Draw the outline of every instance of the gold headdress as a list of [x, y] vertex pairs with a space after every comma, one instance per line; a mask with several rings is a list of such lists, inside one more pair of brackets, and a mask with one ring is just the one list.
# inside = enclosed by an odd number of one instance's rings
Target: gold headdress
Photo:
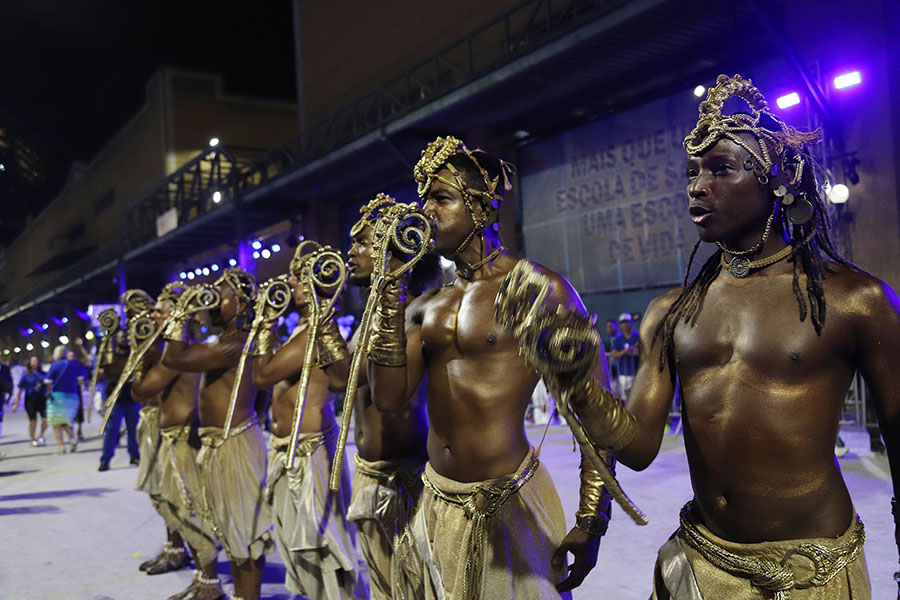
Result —
[[224, 270], [222, 274], [213, 284], [217, 286], [223, 283], [227, 284], [234, 290], [235, 294], [238, 299], [246, 299], [251, 306], [256, 296], [256, 282], [255, 277], [240, 267], [229, 267]]
[[[821, 139], [821, 131], [801, 132], [788, 125], [768, 109], [768, 104], [761, 92], [750, 81], [737, 74], [730, 78], [724, 74], [717, 77], [717, 85], [709, 90], [707, 99], [698, 106], [700, 115], [697, 125], [684, 141], [684, 147], [690, 155], [702, 154], [722, 138], [727, 138], [747, 150], [762, 168], [767, 180], [775, 176], [784, 186], [795, 187], [799, 184], [807, 158], [805, 146]], [[745, 101], [749, 109], [749, 113], [740, 112], [730, 115], [721, 113], [725, 102], [734, 96]], [[758, 150], [741, 138], [739, 133], [749, 133], [759, 141]], [[764, 117], [775, 127], [768, 127], [760, 122]]]
[[130, 289], [121, 295], [121, 301], [124, 306], [126, 316], [129, 320], [142, 312], [149, 312], [152, 308], [155, 302], [153, 298], [145, 291], [140, 289]]
[[[722, 138], [726, 138], [745, 149], [750, 155], [744, 165], [745, 169], [753, 171], [760, 183], [769, 187], [780, 201], [792, 223], [799, 225], [807, 223], [813, 216], [813, 207], [800, 188], [805, 168], [815, 163], [805, 146], [821, 140], [821, 130], [802, 132], [788, 125], [769, 110], [767, 101], [751, 80], [736, 74], [732, 77], [722, 74], [717, 79], [717, 85], [709, 90], [707, 99], [699, 105], [699, 121], [683, 143], [689, 155], [703, 154]], [[732, 97], [743, 99], [750, 112], [738, 112], [729, 115], [722, 112], [725, 103]], [[775, 212], [773, 211], [762, 240], [750, 250], [728, 252], [738, 255], [752, 254], [759, 251], [767, 238]], [[757, 140], [759, 148], [755, 148], [739, 135], [743, 133], [750, 134]], [[728, 250], [720, 243], [722, 250]]]
[[178, 300], [187, 287], [183, 282], [177, 281], [165, 284], [157, 298], [157, 302], [170, 302], [173, 306], [177, 304]]
[[350, 236], [353, 237], [357, 235], [366, 227], [373, 227], [385, 209], [396, 204], [398, 201], [389, 195], [380, 192], [376, 196], [360, 209], [361, 217], [350, 229]]
[[[424, 200], [435, 180], [439, 181], [458, 190], [462, 193], [468, 211], [476, 227], [455, 252], [461, 252], [476, 234], [497, 222], [504, 192], [511, 190], [510, 174], [515, 172], [512, 164], [500, 160], [500, 173], [492, 178], [475, 156], [478, 149], [472, 151], [459, 139], [449, 136], [445, 138], [439, 137], [427, 146], [414, 168], [413, 174], [416, 181], [418, 194]], [[454, 155], [465, 155], [481, 174], [486, 190], [472, 189], [454, 166], [448, 162]], [[478, 200], [483, 210], [482, 217], [477, 217], [471, 203], [473, 198]], [[442, 169], [447, 169], [453, 177], [453, 181], [437, 174]], [[497, 191], [502, 179], [502, 191]]]

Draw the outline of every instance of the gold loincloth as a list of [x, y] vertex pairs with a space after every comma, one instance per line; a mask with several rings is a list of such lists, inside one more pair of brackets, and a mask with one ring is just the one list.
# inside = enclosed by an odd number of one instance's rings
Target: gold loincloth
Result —
[[554, 570], [550, 561], [566, 534], [565, 515], [548, 470], [539, 463], [532, 448], [514, 474], [489, 481], [469, 483], [456, 482], [440, 475], [427, 462], [423, 478], [425, 490], [413, 521], [413, 533], [425, 581], [424, 592], [427, 599], [466, 600], [488, 598], [492, 600], [531, 600], [561, 597], [555, 586], [565, 575], [565, 568]]
[[271, 523], [270, 512], [265, 500], [266, 454], [265, 441], [255, 417], [233, 428], [228, 439], [224, 439], [224, 429], [216, 427], [200, 427], [199, 432], [203, 446], [197, 456], [197, 462], [201, 476], [205, 481], [205, 510], [210, 516], [216, 534], [231, 562], [242, 563], [248, 560], [255, 560], [274, 551], [274, 542], [269, 528]]
[[288, 470], [286, 463], [289, 438], [271, 437], [272, 449], [270, 453], [266, 497], [274, 518], [277, 546], [286, 568], [285, 585], [291, 591], [312, 598], [340, 600], [367, 596], [358, 567], [354, 536], [347, 523], [345, 515], [350, 496], [347, 466], [343, 467], [343, 480], [340, 492], [334, 493], [327, 489], [338, 431], [336, 427], [324, 432], [300, 435], [293, 468]]
[[421, 462], [400, 461], [396, 460], [367, 461], [356, 455], [352, 500], [346, 518], [355, 524], [359, 533], [360, 547], [369, 568], [372, 598], [376, 600], [411, 600], [421, 596], [422, 572], [415, 569], [416, 562], [410, 558], [412, 540], [410, 525], [411, 518], [422, 492], [421, 474], [425, 468]]

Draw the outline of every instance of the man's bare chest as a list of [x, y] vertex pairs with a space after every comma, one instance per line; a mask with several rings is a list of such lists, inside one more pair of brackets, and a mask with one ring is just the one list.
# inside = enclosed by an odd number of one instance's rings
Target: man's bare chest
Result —
[[451, 349], [455, 349], [467, 355], [485, 352], [495, 352], [500, 348], [512, 345], [512, 340], [494, 320], [494, 304], [499, 284], [492, 281], [471, 283], [465, 288], [447, 286], [430, 299], [424, 310], [422, 318], [422, 334], [423, 346], [426, 352], [439, 352]]
[[804, 299], [807, 306], [807, 317], [801, 322], [800, 305], [793, 291], [790, 278], [779, 277], [741, 285], [714, 283], [707, 292], [694, 318], [688, 323], [680, 322], [674, 336], [674, 352], [677, 369], [683, 377], [697, 371], [729, 365], [749, 367], [762, 373], [793, 375], [831, 368], [846, 361], [853, 334], [839, 313], [831, 315], [821, 333], [817, 333], [810, 318], [808, 299]]

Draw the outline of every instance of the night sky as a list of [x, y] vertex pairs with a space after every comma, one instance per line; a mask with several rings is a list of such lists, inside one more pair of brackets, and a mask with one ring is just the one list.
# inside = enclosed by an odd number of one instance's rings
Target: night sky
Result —
[[[34, 215], [59, 191], [73, 160], [89, 161], [143, 103], [145, 83], [160, 66], [172, 66], [223, 74], [227, 92], [291, 101], [296, 100], [291, 0], [237, 1], [179, 0], [3, 0], [0, 15], [0, 126], [23, 133], [46, 164], [46, 185], [28, 198], [28, 208]], [[9, 241], [8, 228], [24, 213], [11, 214], [5, 201], [1, 243]]]

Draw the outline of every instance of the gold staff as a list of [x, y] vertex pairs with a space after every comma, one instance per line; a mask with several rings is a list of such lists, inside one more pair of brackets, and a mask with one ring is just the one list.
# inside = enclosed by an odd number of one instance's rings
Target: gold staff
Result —
[[181, 296], [175, 307], [165, 321], [158, 327], [153, 319], [147, 314], [138, 315], [129, 326], [132, 344], [130, 353], [125, 366], [116, 386], [107, 399], [107, 410], [100, 428], [101, 437], [104, 432], [113, 408], [121, 390], [128, 381], [137, 366], [162, 332], [171, 323], [178, 320], [185, 320], [196, 313], [213, 309], [218, 307], [221, 297], [217, 289], [207, 284], [201, 284], [187, 289]]
[[286, 275], [281, 275], [268, 280], [259, 287], [254, 310], [255, 314], [241, 353], [230, 397], [224, 429], [224, 438], [228, 439], [230, 432], [241, 382], [248, 355], [255, 339], [262, 326], [271, 324], [282, 314], [290, 303], [291, 291]]
[[600, 336], [594, 326], [594, 319], [571, 310], [545, 303], [550, 296], [552, 284], [548, 278], [539, 272], [526, 260], [521, 260], [505, 278], [496, 297], [495, 318], [517, 341], [520, 355], [544, 380], [553, 397], [557, 399], [558, 410], [565, 419], [583, 452], [597, 471], [608, 493], [638, 525], [648, 524], [648, 518], [626, 495], [608, 466], [589, 439], [584, 427], [568, 405], [571, 391], [582, 386], [591, 379], [599, 358]]
[[[358, 377], [363, 357], [367, 355], [369, 343], [372, 331], [371, 327], [376, 307], [387, 285], [405, 275], [433, 247], [433, 221], [415, 204], [398, 203], [385, 209], [373, 228], [372, 245], [373, 269], [370, 292], [360, 323], [356, 347], [351, 364], [343, 405], [341, 428], [331, 471], [329, 486], [332, 491], [339, 491], [344, 451], [349, 430], [355, 394], [358, 384]], [[391, 270], [391, 259], [399, 256], [409, 257], [398, 268]]]
[[293, 418], [287, 465], [288, 469], [293, 469], [295, 455], [299, 441], [299, 435], [306, 402], [311, 370], [314, 365], [316, 345], [319, 330], [322, 325], [334, 316], [334, 307], [339, 295], [345, 284], [347, 273], [345, 261], [339, 250], [335, 250], [328, 246], [319, 248], [305, 258], [299, 265], [299, 273], [292, 273], [299, 278], [306, 294], [309, 311], [308, 319], [310, 326], [307, 338], [305, 355], [298, 388]]
[[111, 343], [112, 337], [119, 328], [120, 322], [119, 316], [113, 308], [107, 308], [98, 315], [98, 320], [103, 332], [103, 338], [97, 350], [96, 356], [97, 360], [92, 374], [90, 391], [88, 400], [87, 423], [91, 422], [93, 399], [96, 388], [97, 379], [100, 369], [100, 362]]

